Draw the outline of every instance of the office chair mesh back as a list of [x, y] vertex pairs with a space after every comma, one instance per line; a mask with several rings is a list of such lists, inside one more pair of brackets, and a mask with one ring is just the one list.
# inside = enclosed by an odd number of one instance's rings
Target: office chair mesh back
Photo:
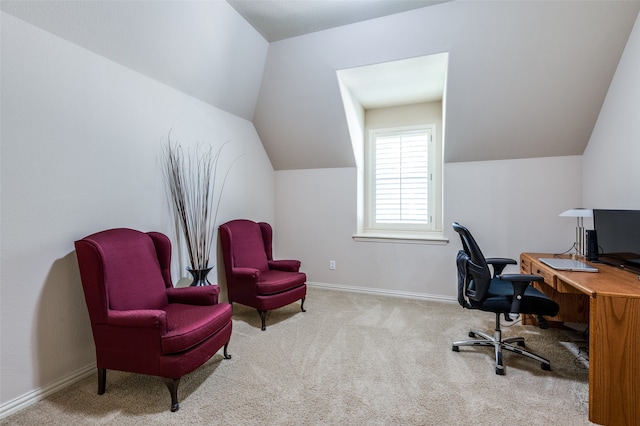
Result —
[[[490, 282], [490, 278], [485, 280], [484, 272], [482, 268], [472, 262], [466, 252], [460, 250], [457, 255], [456, 259], [458, 276], [458, 301], [460, 305], [466, 308], [472, 308], [475, 302], [483, 301], [487, 296]], [[479, 278], [476, 278], [476, 273]]]
[[483, 301], [487, 296], [492, 278], [490, 269], [486, 262], [485, 258], [473, 237], [466, 228], [457, 224], [453, 224], [454, 230], [459, 233], [463, 248], [457, 255], [458, 275], [458, 301], [462, 306], [469, 307], [472, 301]]

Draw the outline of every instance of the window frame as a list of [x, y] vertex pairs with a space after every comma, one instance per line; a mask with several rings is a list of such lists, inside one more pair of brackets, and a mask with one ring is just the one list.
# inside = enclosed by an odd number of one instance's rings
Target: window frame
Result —
[[[371, 238], [379, 240], [397, 239], [418, 240], [429, 240], [438, 241], [443, 240], [442, 229], [442, 166], [440, 142], [437, 136], [437, 123], [424, 123], [416, 125], [395, 126], [372, 128], [368, 130], [367, 138], [364, 148], [364, 173], [363, 226], [358, 236], [362, 238]], [[430, 140], [428, 144], [428, 172], [430, 176], [427, 189], [428, 193], [428, 212], [430, 219], [427, 224], [411, 224], [375, 223], [375, 170], [376, 166], [375, 159], [375, 137], [393, 134], [413, 133], [424, 130], [430, 133]]]

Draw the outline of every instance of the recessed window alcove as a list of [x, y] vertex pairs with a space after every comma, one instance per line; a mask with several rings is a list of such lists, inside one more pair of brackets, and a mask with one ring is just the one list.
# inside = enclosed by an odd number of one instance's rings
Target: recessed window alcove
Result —
[[[447, 52], [339, 70], [337, 74], [358, 172], [357, 229], [353, 238], [358, 241], [396, 241], [422, 243], [447, 243], [442, 233], [442, 173], [448, 56]], [[429, 154], [428, 164], [422, 169], [424, 186], [419, 191], [421, 197], [427, 197], [420, 204], [428, 207], [427, 219], [413, 225], [401, 220], [391, 223], [377, 219], [376, 204], [379, 212], [381, 190], [376, 191], [376, 174], [379, 182], [380, 171], [375, 160], [374, 136], [382, 131], [396, 130], [400, 128], [427, 128], [434, 129], [428, 146]], [[407, 163], [402, 161], [402, 146], [398, 151], [398, 162], [397, 197], [399, 210], [410, 210], [410, 205], [407, 201], [406, 185], [402, 183], [406, 175]]]

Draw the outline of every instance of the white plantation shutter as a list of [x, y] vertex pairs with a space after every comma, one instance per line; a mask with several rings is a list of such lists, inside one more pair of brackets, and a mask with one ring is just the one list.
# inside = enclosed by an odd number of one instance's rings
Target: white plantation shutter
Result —
[[432, 129], [427, 127], [422, 129], [402, 131], [383, 131], [373, 133], [372, 148], [372, 166], [373, 170], [371, 183], [372, 189], [370, 193], [372, 198], [372, 224], [374, 228], [383, 228], [387, 225], [395, 225], [420, 228], [429, 224], [431, 216], [429, 209], [429, 194], [431, 174], [429, 169], [430, 165], [430, 147], [432, 139]]

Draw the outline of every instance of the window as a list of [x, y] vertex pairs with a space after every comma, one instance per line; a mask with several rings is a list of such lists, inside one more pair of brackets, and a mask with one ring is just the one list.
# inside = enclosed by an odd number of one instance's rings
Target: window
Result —
[[432, 137], [430, 128], [411, 131], [374, 132], [371, 137], [372, 152], [375, 158], [372, 162], [373, 166], [372, 192], [373, 196], [373, 221], [375, 227], [394, 224], [398, 225], [421, 226], [429, 223], [428, 200], [429, 188], [429, 143]]
[[440, 198], [438, 188], [439, 176], [436, 158], [435, 124], [428, 125], [370, 130], [368, 143], [366, 144], [365, 181], [365, 232], [386, 231], [405, 233], [430, 233], [442, 228], [438, 226]]

